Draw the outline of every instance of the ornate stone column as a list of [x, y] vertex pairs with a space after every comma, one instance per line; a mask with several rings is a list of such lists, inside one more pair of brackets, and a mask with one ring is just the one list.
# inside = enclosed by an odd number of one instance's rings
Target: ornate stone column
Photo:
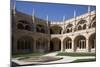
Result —
[[63, 40], [61, 40], [61, 52], [64, 52], [64, 47]]
[[72, 38], [72, 52], [75, 52], [74, 41]]
[[90, 52], [89, 41], [89, 39], [86, 39], [86, 51], [89, 52]]

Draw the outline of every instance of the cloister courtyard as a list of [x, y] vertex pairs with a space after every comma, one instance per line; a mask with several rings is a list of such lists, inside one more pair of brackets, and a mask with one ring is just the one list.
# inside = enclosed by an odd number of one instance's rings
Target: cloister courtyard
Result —
[[45, 16], [47, 17], [44, 19], [39, 18], [36, 14], [35, 16], [35, 10], [32, 6], [33, 10], [31, 11], [32, 13], [32, 15], [26, 14], [28, 13], [21, 12], [18, 10], [18, 6], [16, 10], [15, 6], [13, 7], [11, 11], [11, 23], [12, 21], [11, 29], [12, 27], [11, 34], [11, 44], [12, 58], [12, 62], [18, 65], [29, 65], [34, 64], [32, 65], [42, 64], [46, 64], [63, 63], [70, 63], [81, 62], [85, 62], [96, 61], [96, 12], [95, 10], [91, 10], [89, 9], [93, 6], [87, 6], [87, 12], [84, 13], [79, 15], [76, 15], [77, 11], [75, 10], [73, 10], [73, 14], [74, 14], [72, 18], [68, 19], [66, 19], [64, 15], [62, 18], [62, 21], [51, 21], [49, 20], [49, 16]]

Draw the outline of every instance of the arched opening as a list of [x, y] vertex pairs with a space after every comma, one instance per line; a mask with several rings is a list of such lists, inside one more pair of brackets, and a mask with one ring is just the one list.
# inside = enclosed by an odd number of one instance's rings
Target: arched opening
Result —
[[31, 27], [28, 25], [26, 25], [25, 28], [25, 30], [31, 31]]
[[50, 30], [50, 34], [53, 34], [53, 30], [51, 28]]
[[91, 52], [91, 49], [95, 49], [96, 47], [96, 34], [95, 33], [93, 34], [89, 37], [89, 49]]
[[20, 23], [18, 24], [17, 25], [17, 29], [19, 29], [23, 30], [24, 29], [24, 25]]
[[87, 21], [83, 19], [81, 19], [77, 24], [77, 31], [86, 29], [86, 23]]
[[24, 36], [20, 38], [17, 40], [17, 50], [20, 52], [24, 52], [25, 53], [34, 51], [33, 50], [33, 39], [29, 36]]
[[72, 49], [72, 39], [68, 37], [66, 37], [63, 42], [65, 49]]
[[88, 21], [85, 21], [87, 20], [81, 19], [78, 23], [77, 25], [84, 24]]
[[96, 22], [92, 22], [94, 23], [90, 26], [93, 28], [97, 27], [96, 26]]
[[41, 33], [45, 33], [46, 31], [45, 26], [40, 24], [37, 24], [36, 27], [36, 31]]
[[90, 28], [95, 28], [96, 26], [96, 16], [94, 16], [91, 21], [89, 29]]
[[82, 28], [80, 24], [78, 27], [78, 30], [82, 30]]
[[86, 49], [86, 38], [84, 36], [80, 35], [76, 37], [74, 41], [75, 45], [74, 44], [75, 50], [76, 51], [79, 49]]
[[47, 48], [48, 46], [48, 40], [44, 38], [40, 38], [36, 40], [36, 48], [37, 50], [35, 51], [41, 52], [45, 52], [49, 49]]
[[70, 28], [70, 32], [72, 32], [72, 28]]
[[21, 29], [31, 31], [31, 28], [28, 22], [23, 20], [19, 20], [18, 22], [20, 23], [17, 24], [17, 28], [23, 30]]
[[94, 21], [96, 21], [96, 17], [95, 15], [92, 19], [92, 23]]
[[67, 29], [66, 33], [69, 33], [70, 31], [71, 30]]
[[50, 43], [50, 51], [59, 51], [61, 48], [61, 40], [57, 38], [53, 38]]
[[86, 28], [86, 24], [83, 25], [83, 30], [87, 29]]
[[50, 33], [53, 34], [61, 34], [62, 30], [62, 28], [60, 26], [56, 25], [54, 27], [53, 25], [50, 29]]
[[68, 24], [66, 27], [65, 31], [64, 32], [64, 33], [68, 33], [72, 32], [72, 27], [73, 25], [72, 24]]

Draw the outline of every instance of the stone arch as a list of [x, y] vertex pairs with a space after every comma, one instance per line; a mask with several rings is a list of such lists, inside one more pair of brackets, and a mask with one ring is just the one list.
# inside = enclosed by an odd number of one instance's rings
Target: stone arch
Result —
[[66, 33], [69, 33], [70, 31], [70, 29], [66, 29]]
[[17, 26], [18, 29], [31, 31], [31, 28], [30, 23], [25, 20], [19, 20]]
[[77, 24], [77, 25], [84, 24], [87, 22], [85, 19], [83, 19], [79, 20], [79, 22]]
[[36, 41], [36, 48], [37, 50], [35, 51], [42, 52], [46, 52], [47, 51], [48, 43], [48, 39], [40, 37], [40, 39], [39, 37]]
[[63, 41], [64, 46], [65, 48], [63, 49], [71, 49], [72, 47], [72, 39], [70, 37], [66, 37]]
[[77, 28], [77, 30], [82, 30], [82, 26], [80, 24]]
[[83, 27], [83, 29], [86, 29], [86, 24], [84, 24]]
[[77, 31], [86, 29], [86, 22], [88, 22], [84, 19], [82, 19], [79, 21], [78, 22], [76, 26], [77, 26], [77, 30], [76, 28]]
[[94, 22], [92, 21], [96, 21], [96, 16], [94, 16], [91, 21]]
[[31, 27], [28, 25], [26, 25], [25, 28], [25, 30], [31, 31]]
[[83, 36], [83, 35], [79, 35], [75, 37], [74, 42], [74, 51], [76, 51], [82, 49], [86, 49], [86, 37]]
[[96, 22], [93, 22], [91, 25], [92, 28], [96, 27]]
[[38, 32], [45, 33], [46, 32], [46, 28], [45, 25], [41, 24], [36, 24], [36, 31]]
[[50, 44], [50, 51], [57, 51], [61, 50], [61, 40], [58, 38], [52, 38]]
[[91, 50], [96, 48], [96, 33], [94, 33], [90, 35], [89, 38], [89, 51], [91, 51]]
[[68, 28], [73, 26], [73, 24], [69, 24], [65, 27]]
[[62, 29], [63, 28], [58, 25], [53, 25], [55, 26], [51, 26], [50, 29], [50, 33], [53, 34], [61, 34], [62, 30]]
[[96, 27], [96, 16], [94, 16], [91, 21], [90, 26], [89, 28], [93, 28]]
[[17, 29], [19, 29], [23, 30], [24, 29], [24, 25], [20, 23], [17, 24]]
[[66, 27], [65, 32], [68, 33], [72, 32], [72, 30], [73, 24], [68, 24]]
[[33, 50], [33, 45], [34, 41], [32, 37], [30, 36], [24, 36], [20, 37], [17, 41], [17, 49], [19, 52], [23, 52], [27, 53], [28, 52], [32, 52]]

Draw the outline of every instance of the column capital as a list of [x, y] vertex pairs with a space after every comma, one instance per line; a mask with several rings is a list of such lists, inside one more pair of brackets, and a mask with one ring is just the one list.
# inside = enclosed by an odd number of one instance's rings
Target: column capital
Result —
[[86, 38], [86, 40], [89, 40], [89, 38]]

